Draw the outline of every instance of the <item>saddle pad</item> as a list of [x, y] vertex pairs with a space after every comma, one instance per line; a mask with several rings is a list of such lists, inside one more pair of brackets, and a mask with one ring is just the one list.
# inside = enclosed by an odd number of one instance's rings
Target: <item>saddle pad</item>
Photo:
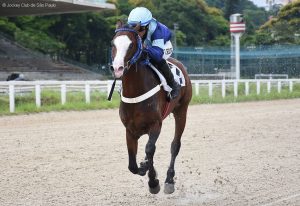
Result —
[[185, 79], [183, 74], [181, 70], [174, 64], [168, 61], [167, 62], [173, 74], [175, 81], [182, 86], [185, 86]]
[[[184, 85], [185, 87], [185, 79], [183, 74], [179, 68], [174, 64], [168, 61], [167, 62], [168, 64], [174, 77], [174, 80], [183, 87]], [[161, 73], [155, 66], [150, 63], [149, 64], [150, 68], [158, 75], [162, 85], [165, 91], [170, 92], [172, 90], [170, 86], [167, 83], [165, 78]]]

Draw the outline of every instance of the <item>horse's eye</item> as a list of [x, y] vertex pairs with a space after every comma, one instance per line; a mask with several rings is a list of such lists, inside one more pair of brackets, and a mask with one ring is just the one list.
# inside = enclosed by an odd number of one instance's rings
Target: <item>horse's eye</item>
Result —
[[133, 43], [130, 43], [129, 48], [130, 49], [134, 48], [133, 47]]

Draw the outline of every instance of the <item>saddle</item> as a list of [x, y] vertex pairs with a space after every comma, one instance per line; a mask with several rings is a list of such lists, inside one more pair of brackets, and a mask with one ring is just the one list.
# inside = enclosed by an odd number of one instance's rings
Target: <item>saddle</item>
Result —
[[[185, 79], [183, 74], [179, 68], [174, 64], [171, 62], [167, 60], [167, 62], [172, 73], [173, 73], [174, 79], [181, 87], [185, 86]], [[169, 93], [172, 89], [171, 88], [167, 83], [165, 78], [159, 70], [150, 62], [147, 62], [148, 66], [157, 74], [160, 80], [161, 84], [163, 87], [165, 91]]]

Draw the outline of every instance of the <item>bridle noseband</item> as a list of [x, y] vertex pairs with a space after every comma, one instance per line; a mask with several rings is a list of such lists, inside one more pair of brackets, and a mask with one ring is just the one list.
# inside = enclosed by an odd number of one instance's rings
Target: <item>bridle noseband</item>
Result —
[[115, 33], [126, 31], [134, 33], [136, 37], [137, 41], [137, 50], [133, 56], [128, 62], [127, 60], [127, 64], [124, 69], [125, 69], [125, 71], [129, 69], [132, 65], [136, 63], [140, 57], [142, 53], [143, 48], [142, 44], [142, 40], [137, 31], [133, 29], [129, 28], [123, 28], [125, 27], [117, 29], [116, 28]]

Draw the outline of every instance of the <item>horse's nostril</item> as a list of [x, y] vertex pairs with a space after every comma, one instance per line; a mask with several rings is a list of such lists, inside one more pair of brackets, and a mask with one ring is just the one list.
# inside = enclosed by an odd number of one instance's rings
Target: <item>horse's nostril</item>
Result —
[[111, 64], [110, 66], [110, 70], [113, 71], [114, 71], [114, 68]]
[[122, 71], [124, 68], [125, 67], [121, 66], [118, 68], [118, 71]]

